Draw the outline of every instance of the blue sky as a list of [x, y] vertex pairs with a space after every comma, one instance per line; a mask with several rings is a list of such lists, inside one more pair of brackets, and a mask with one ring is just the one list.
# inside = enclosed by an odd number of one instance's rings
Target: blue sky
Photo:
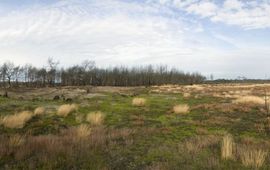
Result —
[[245, 76], [249, 78], [270, 78], [269, 66], [270, 60], [270, 0], [191, 0], [187, 1], [183, 0], [23, 0], [0, 0], [0, 63], [9, 60], [13, 61], [17, 64], [31, 63], [38, 66], [43, 66], [49, 56], [61, 61], [61, 66], [77, 64], [86, 59], [95, 60], [98, 66], [127, 65], [131, 66], [145, 64], [165, 64], [186, 71], [198, 71], [206, 75], [214, 74], [215, 78], [235, 78], [239, 76]]

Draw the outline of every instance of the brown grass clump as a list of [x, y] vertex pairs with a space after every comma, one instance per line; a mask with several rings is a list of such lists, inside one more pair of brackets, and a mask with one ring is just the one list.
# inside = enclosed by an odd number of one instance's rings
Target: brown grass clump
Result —
[[262, 105], [265, 104], [265, 100], [263, 98], [256, 96], [242, 96], [244, 97], [240, 97], [233, 101], [235, 103], [249, 103], [258, 104]]
[[67, 116], [72, 112], [73, 112], [78, 109], [78, 106], [74, 104], [69, 105], [71, 104], [65, 104], [63, 105], [62, 105], [59, 107], [57, 111], [57, 115], [65, 117]]
[[233, 153], [234, 142], [233, 139], [232, 135], [228, 134], [226, 134], [223, 138], [221, 149], [221, 157], [226, 160], [231, 159], [233, 159], [234, 158]]
[[183, 97], [186, 98], [190, 97], [191, 96], [190, 93], [183, 93]]
[[11, 136], [9, 139], [9, 146], [12, 147], [16, 147], [20, 146], [25, 143], [25, 136], [19, 135], [18, 134]]
[[249, 167], [259, 168], [263, 165], [265, 160], [267, 156], [267, 151], [263, 150], [264, 149], [253, 148], [246, 145], [240, 149], [239, 150], [239, 156], [241, 161], [244, 166]]
[[27, 111], [25, 111], [12, 115], [8, 115], [3, 118], [0, 123], [6, 127], [9, 128], [23, 128], [26, 122], [30, 120], [32, 118], [33, 114], [31, 112]]
[[173, 107], [173, 112], [177, 114], [184, 114], [188, 113], [190, 109], [188, 105], [186, 104], [179, 104], [181, 105], [177, 105]]
[[132, 105], [135, 106], [145, 106], [146, 102], [146, 99], [142, 98], [134, 98], [132, 101]]
[[84, 138], [90, 135], [91, 133], [91, 129], [89, 125], [83, 124], [81, 125], [79, 125], [76, 129], [76, 133], [78, 138]]
[[185, 141], [183, 146], [184, 146], [185, 151], [187, 151], [189, 153], [198, 153], [205, 148], [218, 144], [220, 140], [218, 136], [210, 135], [203, 135], [199, 136], [193, 137]]
[[95, 112], [92, 112], [87, 115], [86, 120], [93, 125], [97, 126], [102, 124], [104, 120], [105, 117], [103, 113], [99, 111]]
[[200, 91], [205, 89], [206, 88], [201, 85], [188, 85], [183, 87], [187, 88], [185, 89], [190, 89]]
[[44, 107], [37, 107], [34, 111], [34, 115], [41, 115], [45, 114], [46, 111]]

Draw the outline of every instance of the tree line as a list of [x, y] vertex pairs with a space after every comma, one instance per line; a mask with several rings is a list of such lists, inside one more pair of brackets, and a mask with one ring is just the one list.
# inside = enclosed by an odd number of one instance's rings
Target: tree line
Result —
[[105, 68], [101, 68], [97, 67], [94, 61], [88, 60], [83, 61], [82, 63], [65, 68], [59, 68], [59, 63], [52, 58], [49, 58], [47, 62], [46, 66], [38, 68], [30, 64], [20, 65], [16, 65], [12, 62], [8, 61], [0, 64], [0, 85], [5, 88], [26, 86], [27, 87], [74, 86], [84, 86], [88, 85], [97, 86], [145, 86], [169, 84], [188, 84], [201, 83], [207, 79], [199, 73], [186, 73], [174, 68], [170, 69], [166, 66], [153, 66], [153, 65], [133, 67], [118, 66]]

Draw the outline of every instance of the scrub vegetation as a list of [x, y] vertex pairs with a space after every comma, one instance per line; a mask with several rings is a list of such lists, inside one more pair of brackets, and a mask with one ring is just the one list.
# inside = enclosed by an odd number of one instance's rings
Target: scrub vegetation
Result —
[[[95, 87], [89, 86], [33, 88], [15, 88], [9, 89], [9, 97], [0, 96], [0, 169], [123, 169], [128, 170], [187, 169], [270, 169], [270, 121], [268, 109], [268, 98], [264, 92], [270, 90], [270, 84], [222, 84], [216, 85], [203, 84], [199, 85], [168, 85], [144, 87]], [[5, 89], [0, 89], [0, 94], [4, 94]]]

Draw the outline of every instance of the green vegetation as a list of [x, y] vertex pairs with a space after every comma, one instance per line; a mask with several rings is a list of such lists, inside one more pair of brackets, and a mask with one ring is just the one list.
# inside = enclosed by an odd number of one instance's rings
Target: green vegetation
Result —
[[[27, 99], [23, 100], [0, 97], [0, 113], [2, 117], [23, 111], [33, 111], [38, 107], [45, 107], [46, 113], [35, 115], [21, 128], [10, 128], [0, 125], [0, 166], [4, 169], [153, 169], [253, 169], [252, 163], [243, 163], [240, 148], [244, 145], [251, 145], [255, 148], [262, 148], [266, 151], [270, 148], [269, 140], [270, 135], [266, 129], [264, 110], [258, 106], [248, 106], [226, 103], [230, 105], [236, 105], [225, 109], [221, 107], [227, 100], [209, 95], [202, 95], [197, 97], [193, 93], [186, 99], [182, 94], [170, 93], [153, 93], [150, 89], [136, 90], [137, 98], [145, 99], [143, 106], [136, 107], [132, 103], [134, 96], [130, 95], [124, 95], [114, 92], [99, 92], [102, 94], [85, 99], [77, 98], [72, 101], [78, 107], [65, 116], [57, 115], [58, 107], [68, 103], [61, 100], [41, 99], [37, 100]], [[233, 136], [235, 142], [232, 159], [223, 159], [221, 147], [223, 136], [229, 133]], [[186, 104], [191, 108], [187, 114], [175, 114], [173, 108], [180, 104]], [[270, 157], [262, 154], [263, 163], [255, 168], [270, 169]], [[97, 117], [87, 119], [91, 113], [103, 114], [97, 124], [89, 123]]]

